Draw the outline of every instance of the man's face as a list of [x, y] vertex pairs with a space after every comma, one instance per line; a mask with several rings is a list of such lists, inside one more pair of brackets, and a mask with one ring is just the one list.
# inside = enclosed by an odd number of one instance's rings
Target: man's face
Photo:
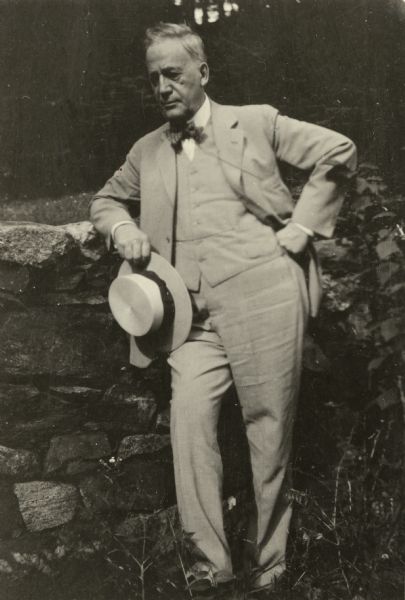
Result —
[[208, 80], [208, 66], [193, 58], [178, 39], [164, 39], [151, 45], [148, 49], [146, 55], [146, 64], [151, 85], [156, 99], [166, 119], [173, 122], [179, 122], [186, 121], [193, 117], [204, 101], [204, 86]]

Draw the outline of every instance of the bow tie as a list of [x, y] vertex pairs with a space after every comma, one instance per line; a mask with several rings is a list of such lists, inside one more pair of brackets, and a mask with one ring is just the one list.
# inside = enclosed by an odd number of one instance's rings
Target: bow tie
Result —
[[197, 144], [201, 143], [206, 137], [203, 127], [196, 127], [194, 122], [188, 122], [184, 127], [180, 129], [176, 129], [170, 128], [166, 130], [166, 134], [169, 141], [176, 152], [180, 152], [182, 148], [182, 141], [188, 139], [194, 139]]

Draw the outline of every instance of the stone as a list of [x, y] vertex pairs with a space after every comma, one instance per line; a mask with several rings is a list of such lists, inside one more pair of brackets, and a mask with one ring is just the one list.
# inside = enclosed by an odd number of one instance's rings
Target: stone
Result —
[[14, 490], [18, 500], [20, 511], [26, 526], [29, 531], [40, 531], [59, 526], [72, 520], [74, 516], [78, 503], [79, 496], [77, 490], [73, 485], [43, 481], [32, 481], [24, 483], [18, 483], [14, 485]]
[[88, 307], [63, 307], [32, 308], [24, 312], [10, 312], [0, 324], [0, 371], [7, 376], [35, 376], [44, 375], [62, 378], [73, 377], [83, 383], [90, 380], [103, 381], [111, 381], [115, 372], [128, 361], [128, 343], [125, 335], [115, 323], [112, 315], [95, 311]]
[[0, 489], [0, 537], [2, 539], [11, 537], [15, 532], [20, 531], [25, 527], [20, 513], [17, 499], [13, 491], [13, 487], [5, 482], [1, 482]]
[[52, 286], [55, 291], [71, 291], [75, 290], [78, 286], [84, 279], [85, 273], [82, 269], [70, 271], [65, 269], [63, 269], [55, 274], [52, 282]]
[[11, 262], [19, 265], [41, 267], [57, 260], [69, 254], [77, 245], [74, 239], [70, 233], [62, 227], [28, 222], [5, 222], [0, 222], [0, 260]]
[[1, 261], [0, 262], [0, 289], [17, 294], [25, 291], [29, 283], [30, 276], [27, 268], [23, 266]]
[[94, 261], [98, 260], [107, 253], [107, 247], [101, 235], [97, 233], [90, 221], [82, 221], [81, 222], [71, 223], [65, 225], [61, 225], [60, 228], [67, 232], [76, 242], [80, 249], [82, 255]]
[[152, 549], [148, 549], [150, 554], [154, 554], [154, 547], [158, 550], [159, 555], [163, 555], [174, 548], [176, 542], [181, 540], [182, 536], [182, 529], [177, 506], [171, 506], [165, 509], [162, 509], [151, 514], [143, 514], [127, 517], [116, 527], [115, 532], [117, 536], [131, 540], [148, 540], [152, 545]]
[[108, 422], [114, 428], [120, 427], [124, 430], [133, 433], [147, 433], [154, 425], [157, 408], [157, 404], [152, 391], [140, 386], [138, 390], [129, 385], [115, 384], [107, 390], [96, 410], [96, 414], [98, 418]]
[[3, 417], [4, 417], [6, 413], [11, 412], [16, 415], [23, 414], [30, 411], [32, 407], [36, 407], [37, 406], [40, 393], [38, 389], [32, 385], [0, 383], [0, 411]]
[[116, 507], [124, 511], [150, 511], [159, 509], [167, 506], [175, 501], [174, 480], [174, 476], [172, 464], [168, 461], [158, 460], [131, 459], [124, 462], [118, 476], [119, 488], [119, 492], [116, 496]]
[[98, 400], [101, 396], [103, 392], [101, 389], [87, 387], [85, 386], [51, 386], [48, 392], [56, 394], [61, 397], [68, 400], [77, 401], [83, 402], [94, 401]]
[[166, 448], [170, 448], [170, 435], [161, 435], [152, 433], [150, 434], [139, 434], [125, 437], [121, 442], [118, 451], [118, 459], [123, 460], [135, 455], [154, 454]]
[[5, 315], [6, 311], [26, 311], [26, 305], [22, 298], [13, 294], [9, 292], [3, 291], [0, 290], [0, 314]]
[[61, 292], [44, 294], [40, 296], [39, 301], [42, 306], [47, 305], [63, 306], [82, 305], [99, 306], [108, 304], [107, 297], [100, 294], [93, 293], [93, 292], [84, 291], [82, 292], [77, 292], [74, 294]]
[[148, 400], [154, 400], [154, 393], [144, 385], [142, 381], [134, 382], [134, 384], [115, 384], [107, 389], [103, 397], [102, 402], [104, 405], [124, 407], [139, 407], [139, 401]]
[[126, 513], [130, 511], [151, 511], [160, 509], [175, 501], [173, 472], [171, 462], [160, 460], [131, 459], [118, 465], [115, 469], [111, 469], [84, 477], [79, 484], [80, 491], [85, 507], [93, 513], [100, 513], [109, 512], [114, 509]]
[[80, 482], [79, 489], [84, 505], [90, 512], [95, 514], [109, 512], [115, 508], [115, 483], [112, 477], [100, 472], [85, 476]]
[[99, 466], [99, 461], [93, 460], [79, 460], [73, 461], [68, 463], [65, 468], [64, 472], [69, 476], [73, 476], [83, 474], [81, 473], [86, 473], [97, 470]]
[[87, 460], [97, 459], [111, 455], [111, 448], [107, 436], [102, 432], [87, 432], [85, 433], [77, 433], [57, 436], [52, 438], [45, 462], [44, 471], [47, 475], [57, 470], [68, 462], [80, 459]]
[[0, 446], [0, 475], [10, 477], [17, 479], [35, 478], [39, 472], [39, 464], [38, 459], [35, 453], [30, 450], [9, 448], [5, 446]]
[[48, 446], [49, 438], [54, 435], [70, 432], [78, 429], [86, 419], [86, 415], [82, 411], [69, 409], [62, 413], [51, 413], [40, 418], [33, 418], [26, 422], [20, 421], [15, 423], [6, 421], [0, 423], [0, 443], [10, 446], [17, 445], [28, 448], [35, 448]]

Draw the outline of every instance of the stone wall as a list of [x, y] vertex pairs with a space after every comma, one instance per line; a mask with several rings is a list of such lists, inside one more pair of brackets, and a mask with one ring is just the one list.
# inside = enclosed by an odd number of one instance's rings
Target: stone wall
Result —
[[[107, 302], [108, 287], [121, 261], [106, 251], [104, 243], [87, 222], [56, 226], [19, 222], [3, 222], [0, 226], [0, 520], [0, 572], [12, 571], [21, 561], [44, 566], [44, 557], [59, 557], [61, 536], [73, 531], [76, 546], [86, 530], [91, 550], [98, 542], [100, 524], [107, 520], [112, 530], [126, 535], [148, 519], [157, 536], [167, 515], [173, 515], [175, 499], [168, 419], [168, 397], [170, 386], [164, 359], [143, 372], [128, 365], [128, 342], [125, 334], [112, 319]], [[231, 494], [245, 487], [248, 481], [246, 446], [240, 442], [241, 421], [235, 399], [230, 395], [220, 433], [227, 470], [226, 492]]]

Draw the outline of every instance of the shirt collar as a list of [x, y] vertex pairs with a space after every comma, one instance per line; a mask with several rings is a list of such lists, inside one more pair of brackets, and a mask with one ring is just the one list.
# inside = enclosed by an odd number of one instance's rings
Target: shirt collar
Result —
[[202, 105], [199, 109], [195, 114], [192, 120], [196, 127], [205, 127], [207, 124], [211, 115], [211, 108], [209, 99], [207, 95], [205, 95], [205, 99]]

